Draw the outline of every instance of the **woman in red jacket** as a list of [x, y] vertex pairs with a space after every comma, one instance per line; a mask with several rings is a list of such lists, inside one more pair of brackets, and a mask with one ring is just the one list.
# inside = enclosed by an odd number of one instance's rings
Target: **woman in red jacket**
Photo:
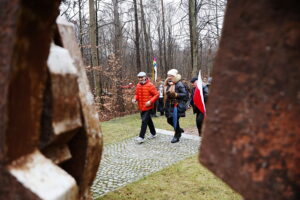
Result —
[[156, 89], [156, 88], [150, 81], [147, 77], [145, 72], [141, 72], [136, 76], [138, 76], [139, 82], [136, 87], [135, 96], [133, 100], [131, 101], [136, 102], [138, 102], [138, 106], [140, 111], [141, 111], [141, 117], [142, 121], [140, 133], [138, 139], [137, 137], [137, 142], [139, 143], [143, 143], [144, 141], [146, 130], [148, 125], [151, 135], [149, 138], [151, 138], [151, 139], [156, 137], [156, 133], [155, 128], [153, 122], [151, 118], [151, 109], [153, 109], [155, 101], [157, 100], [159, 95], [157, 90]]

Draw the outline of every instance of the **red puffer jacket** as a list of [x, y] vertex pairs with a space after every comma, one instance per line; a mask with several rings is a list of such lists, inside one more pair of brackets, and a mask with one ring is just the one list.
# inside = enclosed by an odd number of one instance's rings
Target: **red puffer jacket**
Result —
[[[148, 80], [147, 80], [145, 84], [141, 85], [143, 84], [138, 83], [136, 87], [135, 96], [135, 98], [138, 102], [139, 109], [142, 111], [146, 111], [151, 109], [154, 108], [154, 102], [158, 99], [159, 95], [159, 94], [154, 85]], [[151, 105], [147, 107], [145, 105], [147, 101], [151, 100]]]

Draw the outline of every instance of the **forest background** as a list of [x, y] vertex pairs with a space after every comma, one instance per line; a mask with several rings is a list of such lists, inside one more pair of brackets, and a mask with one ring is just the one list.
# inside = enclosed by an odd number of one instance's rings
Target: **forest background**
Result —
[[[145, 71], [156, 85], [165, 79], [167, 71], [173, 68], [177, 69], [182, 76], [187, 82], [201, 70], [203, 78], [211, 77], [213, 62], [219, 45], [226, 4], [226, 0], [101, 0], [64, 0], [60, 8], [60, 15], [65, 17], [70, 22], [74, 24], [77, 39], [83, 58], [91, 89], [94, 95], [101, 122], [102, 121], [137, 112], [136, 105], [132, 104], [131, 100], [134, 94], [134, 88], [129, 83], [137, 84], [137, 72]], [[157, 79], [154, 80], [153, 58], [157, 58]]]

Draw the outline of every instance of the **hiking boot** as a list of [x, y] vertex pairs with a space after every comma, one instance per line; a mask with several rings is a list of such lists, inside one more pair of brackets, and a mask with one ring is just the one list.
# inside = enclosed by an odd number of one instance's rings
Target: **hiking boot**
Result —
[[181, 133], [184, 133], [184, 131], [181, 127], [180, 129]]
[[140, 144], [144, 143], [145, 139], [140, 137], [139, 136], [136, 140], [138, 144]]
[[179, 142], [179, 138], [175, 137], [173, 137], [173, 140], [172, 138], [171, 143], [175, 143]]
[[156, 138], [157, 135], [156, 134], [152, 135], [154, 134], [150, 134], [150, 137], [149, 135], [148, 139], [152, 139]]

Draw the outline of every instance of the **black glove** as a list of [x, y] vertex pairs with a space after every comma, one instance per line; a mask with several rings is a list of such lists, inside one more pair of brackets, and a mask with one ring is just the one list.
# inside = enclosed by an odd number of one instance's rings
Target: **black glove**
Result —
[[177, 97], [177, 93], [175, 92], [173, 92], [167, 91], [167, 96], [170, 98], [176, 98]]

